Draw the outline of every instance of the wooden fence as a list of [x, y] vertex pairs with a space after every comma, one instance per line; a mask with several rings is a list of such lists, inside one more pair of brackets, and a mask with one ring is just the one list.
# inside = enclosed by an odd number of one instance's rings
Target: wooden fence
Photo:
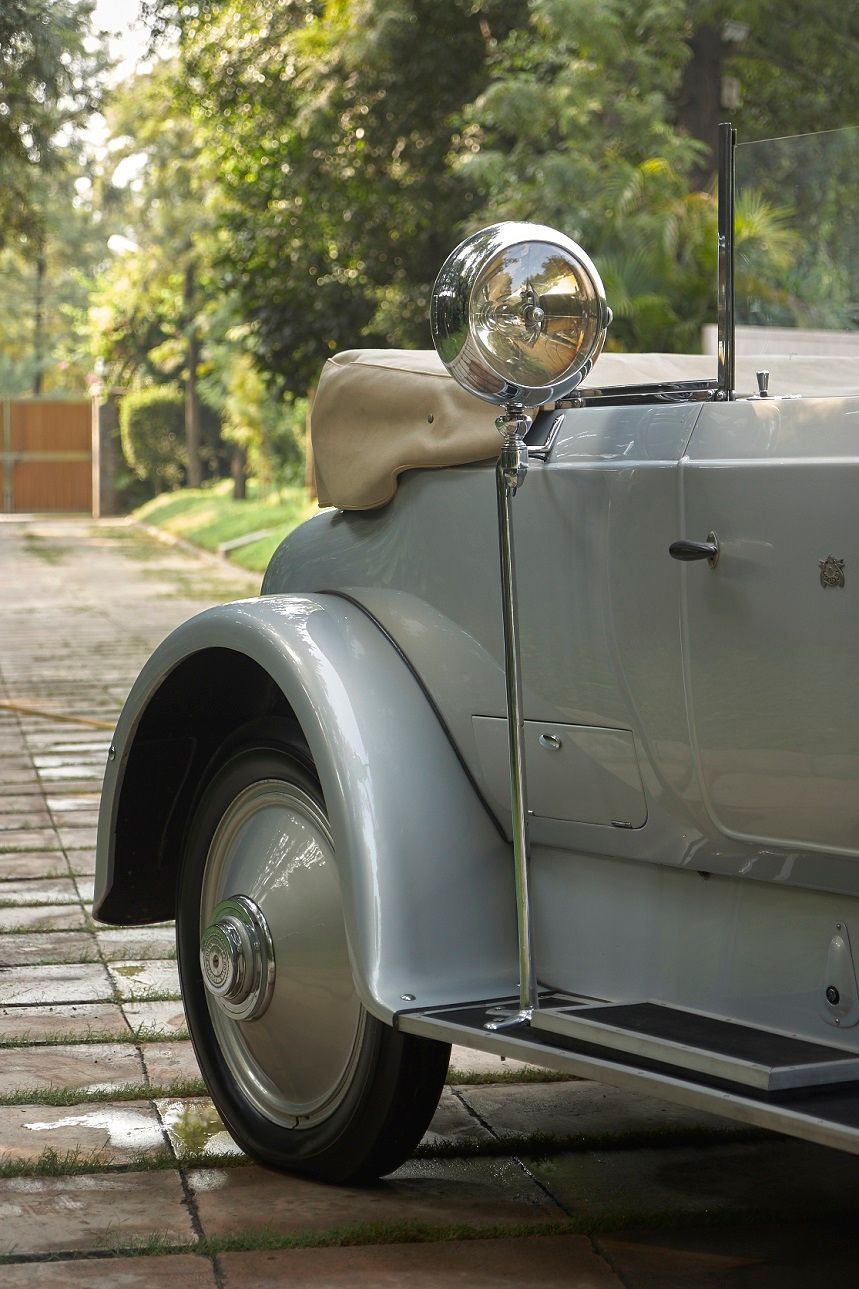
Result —
[[0, 508], [5, 513], [57, 512], [92, 512], [93, 492], [92, 404], [89, 400], [5, 399], [0, 402]]

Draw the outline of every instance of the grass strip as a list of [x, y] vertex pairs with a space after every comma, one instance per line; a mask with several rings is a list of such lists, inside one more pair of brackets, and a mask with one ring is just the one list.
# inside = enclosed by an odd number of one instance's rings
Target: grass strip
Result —
[[163, 1043], [189, 1041], [190, 1035], [186, 1029], [165, 1030], [143, 1026], [117, 1033], [111, 1030], [96, 1030], [65, 1032], [59, 1031], [45, 1035], [27, 1032], [8, 1038], [0, 1038], [0, 1050], [36, 1047], [77, 1046], [88, 1044], [136, 1044]]
[[137, 1100], [172, 1099], [194, 1098], [207, 1095], [207, 1088], [201, 1079], [176, 1080], [169, 1084], [119, 1084], [115, 1086], [94, 1088], [76, 1087], [61, 1088], [53, 1086], [18, 1089], [0, 1094], [0, 1106], [40, 1105], [58, 1107], [109, 1102], [123, 1102]]
[[248, 1166], [254, 1162], [249, 1157], [232, 1154], [201, 1153], [189, 1152], [178, 1159], [170, 1150], [163, 1148], [147, 1153], [141, 1152], [117, 1163], [111, 1163], [109, 1148], [84, 1152], [77, 1148], [62, 1153], [48, 1147], [39, 1157], [26, 1159], [0, 1155], [0, 1178], [39, 1177], [59, 1177], [122, 1172], [131, 1173], [162, 1171], [176, 1171], [180, 1168], [220, 1168]]
[[220, 481], [214, 485], [198, 489], [183, 489], [160, 495], [134, 511], [133, 519], [154, 526], [215, 553], [221, 544], [265, 529], [273, 530], [268, 536], [229, 553], [231, 561], [251, 571], [262, 572], [280, 541], [315, 511], [315, 504], [308, 500], [306, 490], [300, 486], [286, 486], [266, 496], [260, 494], [252, 483], [246, 500], [236, 501], [231, 497], [231, 481]]
[[[720, 1210], [679, 1212], [674, 1211], [639, 1209], [609, 1214], [579, 1214], [566, 1218], [530, 1223], [495, 1223], [484, 1225], [461, 1223], [432, 1224], [410, 1221], [345, 1225], [326, 1230], [286, 1233], [267, 1227], [253, 1228], [220, 1236], [202, 1237], [193, 1243], [177, 1244], [160, 1234], [129, 1241], [106, 1242], [105, 1246], [116, 1256], [148, 1256], [175, 1253], [194, 1253], [214, 1257], [222, 1253], [403, 1244], [418, 1244], [505, 1239], [533, 1239], [571, 1235], [596, 1236], [630, 1229], [673, 1230], [735, 1226], [749, 1227], [773, 1222], [773, 1213], [752, 1207], [729, 1206]], [[845, 1206], [845, 1215], [854, 1211]]]
[[[598, 1216], [585, 1215], [536, 1223], [498, 1223], [481, 1226], [462, 1224], [433, 1225], [413, 1222], [381, 1223], [335, 1227], [328, 1230], [286, 1234], [266, 1227], [179, 1243], [163, 1233], [129, 1239], [106, 1237], [101, 1247], [84, 1252], [79, 1250], [59, 1251], [50, 1255], [0, 1253], [0, 1265], [69, 1261], [108, 1262], [115, 1258], [193, 1254], [214, 1257], [222, 1253], [302, 1249], [509, 1239], [531, 1239], [572, 1235], [598, 1236], [633, 1229], [669, 1230], [719, 1229], [731, 1226], [743, 1228], [774, 1224], [772, 1212], [750, 1206], [707, 1211], [672, 1212], [641, 1210]], [[847, 1207], [835, 1217], [852, 1218], [853, 1210]]]
[[562, 1136], [539, 1132], [520, 1134], [507, 1134], [489, 1139], [452, 1139], [435, 1142], [420, 1142], [414, 1151], [412, 1157], [426, 1159], [497, 1157], [525, 1157], [538, 1160], [561, 1154], [575, 1154], [648, 1148], [679, 1148], [730, 1141], [731, 1143], [760, 1140], [770, 1135], [766, 1130], [739, 1126], [735, 1129], [722, 1130], [705, 1126], [673, 1128], [667, 1125], [660, 1128], [573, 1134]]
[[447, 1085], [479, 1085], [537, 1083], [575, 1082], [580, 1081], [575, 1076], [562, 1072], [534, 1066], [527, 1066], [523, 1069], [513, 1070], [505, 1069], [502, 1065], [496, 1073], [459, 1070], [453, 1065], [448, 1071], [445, 1081]]

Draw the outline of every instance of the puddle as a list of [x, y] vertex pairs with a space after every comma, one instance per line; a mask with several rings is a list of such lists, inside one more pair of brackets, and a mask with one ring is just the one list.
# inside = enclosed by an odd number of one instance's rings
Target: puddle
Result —
[[143, 1151], [163, 1147], [163, 1135], [160, 1127], [148, 1113], [122, 1108], [100, 1106], [91, 1110], [50, 1121], [33, 1121], [22, 1126], [33, 1132], [51, 1132], [77, 1128], [106, 1131], [107, 1143], [113, 1148]]
[[112, 969], [116, 974], [126, 978], [132, 979], [140, 977], [144, 973], [146, 969], [145, 965], [141, 964], [137, 965], [113, 965]]
[[207, 1101], [193, 1102], [175, 1100], [156, 1102], [156, 1106], [179, 1159], [189, 1156], [230, 1156], [243, 1157], [243, 1153], [225, 1128], [213, 1104]]

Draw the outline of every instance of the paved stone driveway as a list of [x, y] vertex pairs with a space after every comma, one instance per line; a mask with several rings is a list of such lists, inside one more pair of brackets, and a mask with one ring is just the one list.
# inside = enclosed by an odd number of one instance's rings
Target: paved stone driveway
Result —
[[669, 1289], [673, 1286], [814, 1286], [836, 1280], [854, 1284], [859, 1163], [851, 1158], [773, 1137], [754, 1139], [721, 1121], [577, 1081], [565, 1081], [455, 1049], [448, 1089], [418, 1156], [381, 1185], [365, 1189], [334, 1189], [268, 1172], [243, 1160], [207, 1102], [184, 1027], [170, 927], [118, 930], [94, 925], [90, 913], [97, 803], [109, 731], [141, 662], [172, 627], [205, 605], [254, 591], [246, 575], [156, 542], [129, 526], [74, 521], [0, 521], [0, 1162], [0, 1287], [102, 1286], [257, 1289], [273, 1286], [563, 1286], [567, 1289]]

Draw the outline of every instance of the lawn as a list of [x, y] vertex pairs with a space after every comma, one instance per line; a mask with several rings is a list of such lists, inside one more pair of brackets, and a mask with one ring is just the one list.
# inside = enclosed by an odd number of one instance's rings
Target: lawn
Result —
[[221, 544], [257, 532], [266, 534], [257, 540], [229, 551], [229, 558], [238, 565], [256, 572], [264, 571], [273, 552], [286, 535], [316, 511], [316, 507], [302, 486], [289, 486], [264, 496], [258, 494], [253, 481], [249, 484], [247, 500], [239, 501], [232, 499], [232, 481], [224, 480], [200, 489], [183, 489], [158, 496], [137, 509], [133, 514], [136, 520], [162, 529], [211, 551], [217, 551]]

